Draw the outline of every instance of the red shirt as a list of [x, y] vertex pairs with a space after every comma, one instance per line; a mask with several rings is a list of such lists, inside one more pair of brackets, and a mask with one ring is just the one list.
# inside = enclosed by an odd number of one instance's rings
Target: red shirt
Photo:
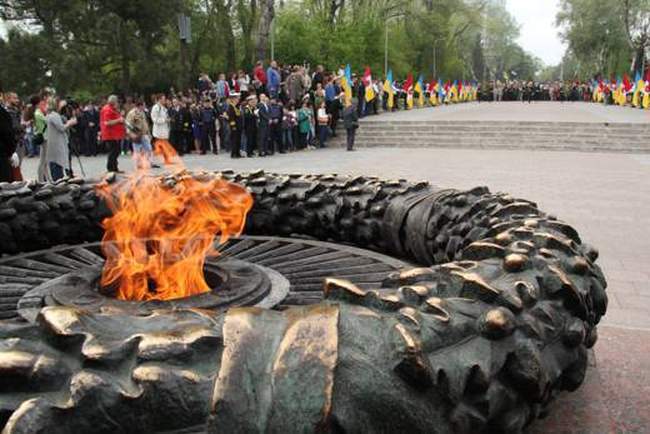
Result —
[[125, 139], [125, 128], [124, 123], [118, 123], [111, 125], [107, 125], [106, 122], [120, 118], [122, 116], [111, 104], [105, 104], [100, 111], [100, 122], [101, 138], [103, 141], [120, 140]]
[[259, 81], [266, 86], [267, 82], [267, 78], [266, 73], [263, 67], [257, 65], [254, 69], [254, 75], [255, 79]]

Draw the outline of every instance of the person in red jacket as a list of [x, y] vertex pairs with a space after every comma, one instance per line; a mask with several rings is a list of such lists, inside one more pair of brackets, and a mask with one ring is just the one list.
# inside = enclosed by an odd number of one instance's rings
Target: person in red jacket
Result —
[[100, 112], [100, 122], [101, 140], [104, 141], [108, 150], [107, 169], [110, 172], [114, 172], [123, 173], [118, 170], [118, 158], [121, 147], [121, 143], [125, 138], [126, 131], [125, 130], [124, 119], [121, 113], [119, 112], [118, 99], [116, 95], [111, 95], [108, 99], [107, 104], [103, 106]]
[[255, 67], [253, 71], [253, 83], [256, 90], [258, 96], [264, 93], [266, 93], [267, 77], [263, 64], [261, 60], [257, 62]]

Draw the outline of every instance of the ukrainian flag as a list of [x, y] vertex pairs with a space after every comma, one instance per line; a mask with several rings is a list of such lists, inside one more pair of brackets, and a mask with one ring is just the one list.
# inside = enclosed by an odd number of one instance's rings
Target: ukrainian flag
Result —
[[415, 83], [414, 91], [419, 93], [418, 94], [418, 107], [422, 108], [424, 105], [425, 98], [424, 97], [424, 86], [422, 80], [422, 76], [420, 75], [416, 84]]
[[634, 107], [640, 107], [642, 103], [641, 91], [645, 88], [645, 82], [642, 80], [640, 72], [637, 72], [635, 79], [633, 93], [632, 103]]
[[433, 107], [438, 105], [437, 97], [438, 89], [438, 84], [434, 79], [434, 81], [430, 83], [429, 89], [430, 97], [430, 103]]
[[451, 101], [455, 103], [458, 102], [458, 91], [457, 80], [454, 80], [450, 92], [450, 97]]
[[341, 80], [341, 85], [345, 95], [346, 102], [351, 102], [352, 98], [352, 76], [351, 69], [348, 63], [346, 66], [344, 75]]
[[393, 77], [392, 70], [389, 70], [384, 83], [383, 87], [384, 91], [387, 95], [387, 107], [390, 111], [394, 106], [394, 97], [393, 84], [392, 86], [393, 81]]

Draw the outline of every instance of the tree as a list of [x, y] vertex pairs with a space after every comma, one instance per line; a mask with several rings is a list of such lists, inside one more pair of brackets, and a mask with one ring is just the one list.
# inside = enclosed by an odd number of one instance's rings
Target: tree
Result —
[[[200, 72], [214, 73], [249, 69], [256, 59], [268, 60], [271, 32], [275, 39], [275, 57], [283, 62], [321, 64], [333, 69], [348, 62], [357, 71], [369, 65], [376, 77], [384, 73], [385, 36], [388, 35], [388, 62], [396, 77], [404, 77], [408, 73], [430, 77], [435, 66], [437, 74], [452, 79], [486, 78], [484, 71], [501, 74], [509, 70], [529, 76], [537, 63], [515, 43], [517, 27], [511, 16], [491, 0], [213, 0], [86, 0], [68, 0], [62, 8], [60, 0], [0, 0], [0, 18], [25, 24], [26, 31], [12, 33], [0, 46], [4, 75], [13, 88], [32, 91], [45, 85], [53, 86], [60, 93], [104, 94], [115, 91], [145, 94], [167, 90], [176, 83], [182, 87], [192, 82]], [[192, 44], [180, 44], [177, 26], [178, 14], [188, 15], [192, 21]], [[638, 29], [639, 18], [630, 10], [630, 21]], [[7, 74], [5, 70], [22, 71], [20, 76]], [[27, 72], [25, 64], [37, 65]]]
[[622, 13], [627, 41], [633, 52], [633, 59], [631, 69], [642, 73], [645, 68], [646, 51], [650, 46], [650, 0], [623, 0], [622, 5]]
[[569, 51], [577, 63], [577, 68], [582, 75], [614, 75], [634, 69], [641, 70], [650, 44], [650, 0], [561, 0], [557, 21], [563, 30], [562, 35], [569, 47]]

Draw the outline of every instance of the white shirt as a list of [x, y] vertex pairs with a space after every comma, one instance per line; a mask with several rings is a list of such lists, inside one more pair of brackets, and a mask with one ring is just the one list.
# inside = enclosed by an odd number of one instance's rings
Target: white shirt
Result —
[[163, 139], [169, 139], [169, 129], [170, 131], [169, 118], [167, 108], [157, 103], [153, 107], [151, 111], [151, 116], [153, 124], [152, 134], [154, 138]]

